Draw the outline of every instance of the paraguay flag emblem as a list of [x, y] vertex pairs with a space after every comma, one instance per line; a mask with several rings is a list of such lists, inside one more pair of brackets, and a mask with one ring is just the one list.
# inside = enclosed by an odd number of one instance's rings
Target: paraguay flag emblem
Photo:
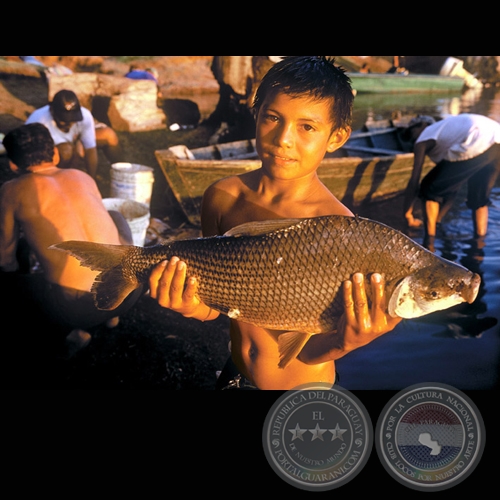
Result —
[[410, 410], [403, 418], [400, 423], [397, 435], [397, 440], [401, 454], [409, 464], [420, 469], [436, 469], [447, 466], [459, 456], [464, 443], [464, 436], [463, 427], [457, 415], [444, 405], [432, 403], [433, 404], [424, 404]]
[[390, 475], [401, 484], [418, 491], [443, 491], [459, 484], [472, 474], [481, 459], [485, 444], [485, 425], [478, 408], [466, 394], [446, 384], [434, 383], [414, 385], [396, 395], [386, 406], [377, 424], [375, 441], [379, 458]]

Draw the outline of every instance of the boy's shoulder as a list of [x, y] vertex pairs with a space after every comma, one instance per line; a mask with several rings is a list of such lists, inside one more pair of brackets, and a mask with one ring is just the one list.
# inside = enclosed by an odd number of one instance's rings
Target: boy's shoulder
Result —
[[247, 172], [247, 173], [226, 177], [219, 180], [212, 184], [207, 190], [207, 194], [212, 195], [216, 194], [218, 192], [224, 192], [229, 194], [234, 195], [238, 194], [244, 191], [247, 181], [251, 178], [254, 173], [252, 172]]
[[[247, 175], [246, 174], [227, 177], [217, 181], [210, 186], [205, 192], [202, 205], [202, 220], [208, 221], [232, 219], [235, 214], [241, 215], [246, 204], [251, 191]], [[216, 228], [210, 228], [211, 233]], [[218, 232], [221, 229], [217, 228]]]

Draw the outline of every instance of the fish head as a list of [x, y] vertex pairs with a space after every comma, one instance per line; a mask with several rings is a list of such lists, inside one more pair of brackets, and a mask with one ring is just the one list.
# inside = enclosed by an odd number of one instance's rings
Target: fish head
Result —
[[476, 300], [481, 284], [481, 277], [459, 265], [444, 260], [437, 264], [422, 269], [400, 281], [391, 296], [388, 309], [391, 316], [406, 319], [418, 318], [435, 312], [445, 310], [465, 302], [472, 304]]

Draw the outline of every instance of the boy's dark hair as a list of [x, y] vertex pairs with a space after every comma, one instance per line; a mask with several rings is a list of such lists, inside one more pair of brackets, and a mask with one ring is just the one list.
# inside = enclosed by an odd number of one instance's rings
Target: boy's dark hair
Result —
[[17, 166], [20, 170], [25, 171], [30, 167], [39, 165], [43, 163], [49, 163], [53, 161], [55, 144], [49, 130], [44, 125], [37, 123], [24, 125], [8, 133], [3, 140], [3, 144], [7, 152], [9, 160]]
[[253, 105], [254, 111], [258, 112], [267, 98], [278, 93], [284, 93], [293, 97], [300, 97], [308, 95], [317, 100], [332, 99], [332, 120], [335, 128], [347, 128], [351, 126], [354, 97], [351, 81], [344, 69], [335, 65], [335, 58], [330, 56], [286, 56], [283, 60], [274, 65], [263, 79], [257, 91]]

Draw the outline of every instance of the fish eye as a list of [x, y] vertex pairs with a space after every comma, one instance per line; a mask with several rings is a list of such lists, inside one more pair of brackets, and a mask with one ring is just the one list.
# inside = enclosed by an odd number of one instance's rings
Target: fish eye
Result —
[[434, 299], [438, 299], [439, 297], [439, 293], [436, 291], [432, 291], [431, 293], [431, 297]]

